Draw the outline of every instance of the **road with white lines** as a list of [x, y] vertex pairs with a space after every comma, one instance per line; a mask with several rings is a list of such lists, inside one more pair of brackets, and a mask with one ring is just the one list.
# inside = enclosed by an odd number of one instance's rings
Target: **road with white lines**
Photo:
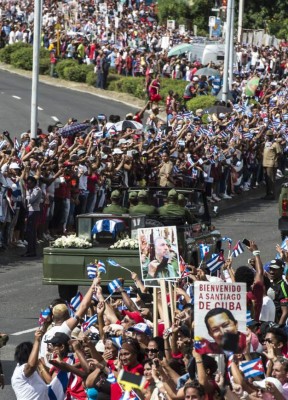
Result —
[[[108, 115], [120, 115], [122, 119], [129, 112], [133, 111], [130, 106], [120, 103], [95, 96], [91, 94], [72, 90], [68, 88], [62, 88], [40, 83], [39, 85], [38, 108], [38, 115], [39, 125], [45, 133], [48, 126], [59, 120], [64, 123], [72, 116], [80, 121], [91, 118], [101, 113]], [[0, 73], [0, 132], [8, 130], [13, 138], [30, 128], [31, 92], [31, 79], [14, 74], [1, 70]]]

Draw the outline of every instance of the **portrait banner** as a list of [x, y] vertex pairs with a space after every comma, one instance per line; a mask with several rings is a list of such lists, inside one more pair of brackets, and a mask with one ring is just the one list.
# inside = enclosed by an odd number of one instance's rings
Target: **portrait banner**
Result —
[[195, 348], [199, 353], [204, 354], [210, 353], [214, 354], [233, 353], [243, 353], [246, 345], [246, 287], [245, 283], [207, 282], [197, 280], [194, 284], [194, 319], [195, 323], [194, 332], [194, 341]]
[[171, 280], [180, 278], [180, 271], [179, 254], [177, 236], [177, 231], [175, 226], [170, 226], [168, 227], [142, 228], [138, 229], [138, 238], [142, 278], [145, 282], [148, 281]]

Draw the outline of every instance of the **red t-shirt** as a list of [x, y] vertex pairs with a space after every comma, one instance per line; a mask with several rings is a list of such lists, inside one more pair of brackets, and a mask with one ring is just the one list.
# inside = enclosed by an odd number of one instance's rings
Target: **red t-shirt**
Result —
[[[115, 384], [111, 384], [111, 399], [116, 400], [120, 400], [123, 395], [122, 389], [121, 386], [117, 383], [113, 383]], [[144, 369], [143, 365], [139, 363], [134, 367], [130, 368], [129, 366], [123, 366], [123, 369], [128, 372], [133, 374], [142, 375], [144, 374]], [[131, 393], [131, 397], [136, 397], [132, 395]]]
[[259, 320], [263, 302], [264, 291], [264, 287], [263, 283], [258, 281], [253, 286], [252, 293], [251, 291], [247, 292], [247, 304], [254, 302], [254, 320], [258, 322]]

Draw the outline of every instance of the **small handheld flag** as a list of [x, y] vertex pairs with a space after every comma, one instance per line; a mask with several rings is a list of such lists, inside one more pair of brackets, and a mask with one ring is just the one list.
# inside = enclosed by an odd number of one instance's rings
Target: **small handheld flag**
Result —
[[87, 265], [87, 274], [89, 279], [94, 279], [96, 276], [97, 269], [95, 264], [91, 263]]
[[43, 325], [47, 320], [48, 318], [51, 314], [51, 309], [49, 308], [44, 309], [46, 310], [41, 310], [38, 322], [39, 324], [39, 326], [43, 326]]
[[209, 272], [212, 273], [218, 270], [224, 265], [225, 261], [222, 253], [214, 255], [209, 261], [208, 260], [206, 264], [207, 268], [211, 271]]
[[202, 261], [209, 252], [210, 247], [208, 245], [204, 244], [200, 244], [199, 246], [200, 254], [200, 258]]
[[109, 265], [114, 267], [118, 267], [126, 270], [130, 272], [131, 274], [132, 272], [132, 271], [125, 267], [124, 267], [118, 263], [113, 259], [110, 258], [106, 260]]
[[98, 318], [99, 317], [95, 314], [82, 324], [82, 327], [84, 332], [90, 328], [88, 327], [90, 327], [96, 323]]
[[108, 284], [108, 289], [110, 294], [112, 294], [121, 287], [122, 287], [122, 284], [120, 280], [118, 279], [116, 279], [114, 280]]
[[237, 257], [244, 252], [244, 249], [240, 241], [238, 241], [234, 247], [232, 252], [232, 256], [235, 257]]
[[249, 378], [264, 375], [264, 369], [263, 364], [261, 358], [257, 358], [250, 361], [246, 361], [242, 362], [239, 366], [239, 369], [243, 372], [244, 376], [246, 379]]
[[75, 312], [78, 309], [83, 298], [83, 295], [79, 292], [71, 299], [70, 304], [71, 309]]

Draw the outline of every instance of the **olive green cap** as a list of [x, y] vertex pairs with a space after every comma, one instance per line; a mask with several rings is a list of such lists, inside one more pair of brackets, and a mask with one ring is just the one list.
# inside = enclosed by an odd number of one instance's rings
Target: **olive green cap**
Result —
[[184, 200], [185, 198], [185, 196], [181, 193], [179, 194], [178, 195], [178, 200]]
[[138, 198], [143, 198], [144, 196], [144, 198], [148, 197], [148, 195], [147, 191], [143, 190], [140, 190], [138, 194]]
[[137, 192], [133, 191], [129, 193], [129, 199], [136, 199], [137, 197]]
[[177, 196], [177, 191], [175, 189], [171, 189], [168, 193], [168, 198], [175, 198], [176, 197], [177, 199], [178, 194]]
[[267, 130], [266, 132], [266, 136], [274, 136], [274, 134], [272, 130]]
[[120, 192], [118, 190], [114, 190], [111, 194], [111, 198], [120, 198], [121, 196]]

